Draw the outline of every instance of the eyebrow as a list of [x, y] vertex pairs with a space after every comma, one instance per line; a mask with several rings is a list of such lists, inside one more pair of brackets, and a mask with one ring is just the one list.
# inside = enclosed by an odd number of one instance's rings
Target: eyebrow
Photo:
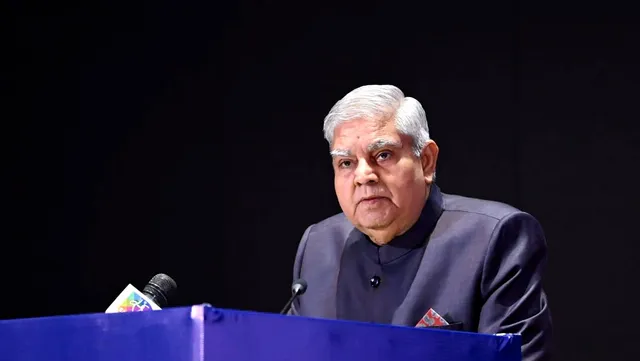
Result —
[[339, 149], [335, 149], [330, 151], [330, 153], [332, 157], [349, 157], [351, 156], [351, 152], [349, 150]]
[[[372, 152], [384, 148], [401, 148], [402, 144], [398, 141], [387, 139], [378, 139], [368, 145], [367, 150], [368, 152]], [[342, 149], [335, 149], [330, 151], [331, 157], [350, 157], [352, 153], [348, 150]]]
[[372, 152], [383, 148], [401, 148], [402, 144], [399, 142], [394, 140], [386, 139], [378, 139], [368, 145], [367, 150], [368, 152]]

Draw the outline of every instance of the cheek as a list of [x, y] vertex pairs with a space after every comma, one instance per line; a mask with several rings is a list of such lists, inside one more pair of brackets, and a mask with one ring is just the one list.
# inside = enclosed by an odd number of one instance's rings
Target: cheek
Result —
[[353, 197], [353, 188], [347, 179], [343, 178], [336, 178], [334, 182], [335, 191], [338, 198], [341, 203], [347, 201]]
[[406, 168], [401, 172], [396, 172], [388, 173], [386, 177], [384, 177], [383, 181], [385, 185], [393, 195], [394, 198], [409, 198], [414, 196], [414, 192], [416, 188], [421, 186], [422, 179], [420, 173], [412, 167], [410, 168]]

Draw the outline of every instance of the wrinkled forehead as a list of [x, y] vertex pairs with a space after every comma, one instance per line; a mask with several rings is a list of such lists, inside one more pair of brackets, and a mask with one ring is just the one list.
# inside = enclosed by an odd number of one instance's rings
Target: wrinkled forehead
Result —
[[333, 143], [331, 147], [331, 154], [335, 156], [349, 156], [358, 151], [372, 152], [382, 148], [390, 147], [397, 148], [401, 148], [403, 143], [403, 139], [398, 133], [393, 122], [386, 122], [384, 123], [372, 121], [351, 121], [342, 124], [335, 129]]
[[[402, 148], [403, 144], [400, 140], [397, 140], [389, 138], [377, 138], [369, 143], [364, 144], [363, 150], [367, 153], [372, 153], [382, 149], [390, 149], [388, 148], [398, 149]], [[334, 157], [348, 157], [352, 156], [359, 150], [358, 146], [354, 147], [344, 147], [336, 146], [331, 151], [331, 155]]]

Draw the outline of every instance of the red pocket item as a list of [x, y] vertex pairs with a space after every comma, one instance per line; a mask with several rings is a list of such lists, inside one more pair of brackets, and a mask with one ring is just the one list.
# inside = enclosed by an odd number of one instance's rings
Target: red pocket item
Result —
[[431, 308], [427, 312], [418, 323], [415, 327], [426, 327], [441, 326], [450, 325], [444, 318]]

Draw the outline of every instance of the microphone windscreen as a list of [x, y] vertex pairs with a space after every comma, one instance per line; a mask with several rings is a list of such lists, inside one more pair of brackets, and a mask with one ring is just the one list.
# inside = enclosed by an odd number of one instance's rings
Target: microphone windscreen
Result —
[[304, 294], [307, 288], [307, 282], [303, 279], [298, 279], [292, 284], [292, 288], [291, 289], [293, 294], [297, 295], [301, 295]]
[[154, 276], [144, 288], [143, 293], [147, 294], [151, 298], [161, 307], [164, 307], [168, 305], [168, 301], [175, 292], [177, 288], [177, 283], [169, 276], [165, 274], [161, 273]]

